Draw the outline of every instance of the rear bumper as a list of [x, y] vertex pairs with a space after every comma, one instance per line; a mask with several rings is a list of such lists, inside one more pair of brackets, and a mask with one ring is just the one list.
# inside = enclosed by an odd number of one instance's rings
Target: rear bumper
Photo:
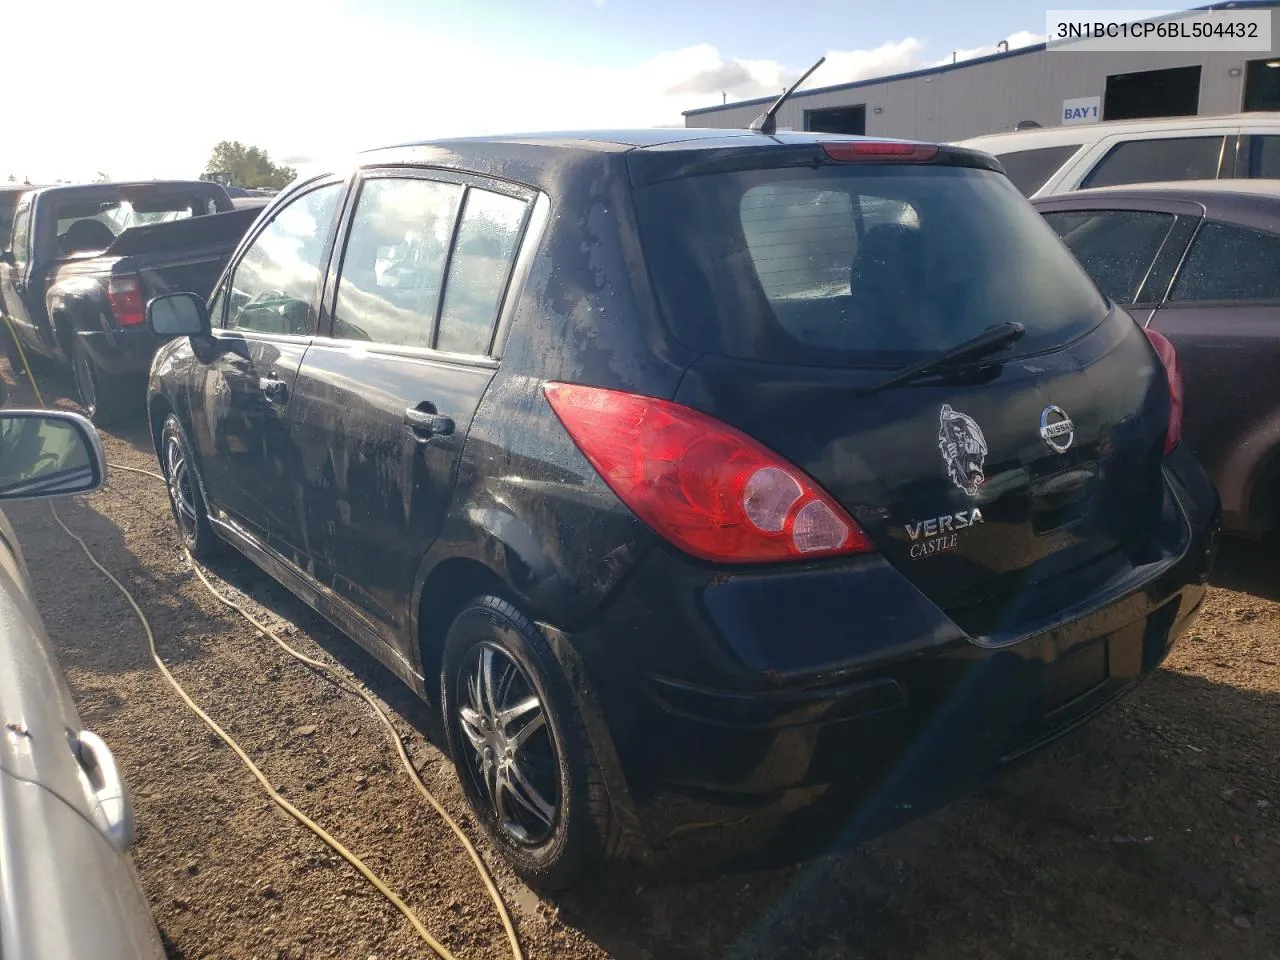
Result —
[[99, 368], [107, 374], [118, 376], [145, 375], [149, 372], [152, 359], [161, 342], [144, 324], [135, 327], [106, 331], [98, 330], [77, 332], [77, 337]]
[[724, 575], [658, 550], [648, 557], [595, 625], [571, 636], [556, 633], [580, 658], [591, 697], [585, 711], [615, 800], [652, 848], [696, 825], [715, 836], [729, 849], [758, 846], [791, 819], [819, 828], [827, 845], [837, 832], [852, 843], [965, 793], [994, 770], [1078, 726], [1154, 671], [1200, 611], [1216, 546], [1221, 514], [1216, 494], [1191, 454], [1177, 450], [1166, 461], [1168, 509], [1149, 559], [1126, 580], [1082, 599], [1056, 621], [997, 644], [968, 637], [880, 557], [795, 572]]

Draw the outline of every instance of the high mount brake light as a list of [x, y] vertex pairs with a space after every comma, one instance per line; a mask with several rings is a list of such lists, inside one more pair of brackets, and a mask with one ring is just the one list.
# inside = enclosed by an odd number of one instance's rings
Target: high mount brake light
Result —
[[1182, 426], [1183, 396], [1183, 384], [1176, 349], [1166, 337], [1147, 327], [1144, 331], [1165, 369], [1169, 386], [1170, 400], [1170, 409], [1164, 448], [1166, 454], [1172, 451], [1180, 441]]
[[145, 322], [145, 311], [139, 279], [133, 277], [113, 277], [108, 280], [108, 297], [116, 322], [120, 326], [136, 326]]
[[873, 545], [855, 521], [802, 471], [739, 431], [710, 416], [673, 402], [611, 390], [550, 382], [543, 387], [551, 407], [594, 468], [630, 510], [673, 545], [702, 560], [725, 563], [760, 563], [872, 552]]
[[829, 160], [841, 162], [859, 161], [902, 162], [924, 162], [934, 159], [938, 152], [938, 146], [879, 141], [828, 142], [821, 145]]

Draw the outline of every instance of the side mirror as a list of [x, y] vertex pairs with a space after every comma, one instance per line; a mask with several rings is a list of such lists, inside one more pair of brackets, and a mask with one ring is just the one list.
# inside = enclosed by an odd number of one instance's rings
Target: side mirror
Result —
[[193, 293], [175, 293], [157, 297], [151, 300], [146, 306], [146, 321], [152, 332], [160, 338], [170, 339], [183, 336], [196, 337], [207, 337], [212, 334], [207, 307], [202, 298]]
[[11, 265], [16, 265], [16, 259], [12, 250], [4, 250], [0, 252], [0, 263]]
[[106, 463], [101, 440], [93, 424], [80, 414], [58, 411], [0, 410], [0, 501], [31, 499], [86, 493], [99, 489], [106, 481]]

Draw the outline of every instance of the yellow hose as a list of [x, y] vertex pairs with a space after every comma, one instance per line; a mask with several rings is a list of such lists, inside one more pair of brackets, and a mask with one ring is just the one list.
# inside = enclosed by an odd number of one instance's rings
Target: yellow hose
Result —
[[145, 630], [152, 658], [163, 677], [183, 701], [234, 753], [259, 782], [271, 800], [287, 813], [310, 830], [339, 855], [348, 862], [406, 917], [424, 942], [443, 960], [455, 960], [454, 955], [432, 937], [418, 917], [364, 862], [277, 792], [268, 779], [233, 738], [200, 708], [171, 673], [158, 655], [154, 634], [148, 619], [129, 590], [97, 560], [88, 545], [63, 522], [54, 505], [50, 502], [49, 507], [55, 520], [65, 533], [78, 543], [88, 559], [125, 596]]
[[[455, 960], [454, 955], [431, 935], [417, 915], [364, 862], [277, 792], [265, 775], [231, 736], [225, 731], [190, 697], [159, 656], [153, 630], [148, 618], [130, 591], [100, 563], [84, 540], [67, 527], [51, 501], [49, 510], [58, 526], [78, 544], [91, 563], [120, 591], [132, 608], [145, 632], [151, 657], [164, 678], [188, 708], [198, 716], [233, 752], [258, 781], [273, 802], [312, 832], [352, 866], [401, 912], [432, 951], [443, 960]], [[333, 667], [305, 655], [293, 648], [241, 606], [217, 590], [188, 552], [194, 571], [205, 587], [216, 599], [237, 612], [262, 634], [273, 641], [292, 657], [326, 674], [338, 685], [366, 702], [389, 733], [402, 764], [416, 788], [456, 835], [474, 864], [500, 917], [514, 960], [524, 960], [524, 954], [506, 906], [488, 868], [463, 830], [427, 788], [407, 752], [402, 739], [384, 710], [364, 688], [349, 680]], [[11, 320], [6, 316], [5, 321], [23, 364], [23, 369], [42, 408], [47, 408], [20, 342], [14, 334]], [[152, 477], [164, 482], [162, 474], [147, 470], [111, 463], [110, 468]]]

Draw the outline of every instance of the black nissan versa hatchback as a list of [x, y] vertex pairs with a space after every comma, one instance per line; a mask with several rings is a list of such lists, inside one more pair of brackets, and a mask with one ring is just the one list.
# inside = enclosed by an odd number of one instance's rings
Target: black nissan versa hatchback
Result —
[[242, 242], [208, 303], [178, 293], [151, 301], [148, 322], [170, 341], [154, 358], [148, 398], [154, 439], [184, 543], [199, 558], [228, 542], [320, 611], [442, 710], [449, 748], [473, 811], [514, 866], [534, 883], [562, 886], [605, 857], [662, 854], [688, 833], [754, 853], [799, 827], [828, 846], [866, 836], [955, 796], [986, 774], [1085, 720], [1152, 671], [1199, 611], [1217, 534], [1218, 497], [1180, 440], [1181, 386], [1171, 345], [1108, 303], [990, 156], [945, 146], [787, 133], [662, 130], [460, 140], [400, 146], [360, 155], [350, 168], [299, 181], [272, 202]]

